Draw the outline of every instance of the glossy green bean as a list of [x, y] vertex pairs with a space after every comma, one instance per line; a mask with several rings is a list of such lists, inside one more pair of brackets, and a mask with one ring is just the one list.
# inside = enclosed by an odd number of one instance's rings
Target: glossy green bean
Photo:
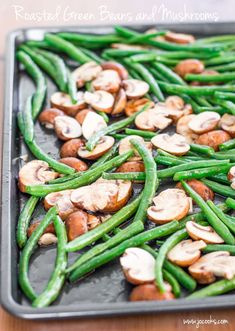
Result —
[[80, 50], [92, 60], [99, 64], [101, 64], [103, 61], [103, 59], [94, 52], [84, 47], [78, 47]]
[[213, 155], [215, 151], [214, 150], [213, 148], [205, 145], [191, 144], [190, 145], [190, 150], [197, 153], [202, 154], [209, 156]]
[[230, 197], [228, 198], [227, 198], [225, 202], [228, 207], [234, 209], [235, 209], [235, 200]]
[[67, 87], [68, 93], [70, 96], [72, 103], [75, 104], [77, 103], [77, 86], [76, 81], [71, 73], [69, 69], [67, 69]]
[[124, 130], [127, 135], [135, 135], [140, 136], [144, 138], [151, 138], [155, 137], [157, 133], [155, 132], [146, 131], [142, 130], [132, 129], [128, 128]]
[[104, 173], [102, 174], [102, 178], [110, 180], [119, 180], [117, 179], [124, 180], [139, 180], [144, 181], [146, 177], [144, 172], [133, 172], [125, 173], [118, 172], [114, 173]]
[[24, 125], [24, 138], [27, 144], [33, 141], [34, 139], [34, 124], [32, 114], [32, 98], [31, 96], [27, 98], [23, 115]]
[[217, 101], [219, 99], [225, 100], [224, 99], [226, 100], [235, 101], [235, 95], [234, 93], [224, 92], [215, 92], [215, 95], [214, 95]]
[[193, 81], [209, 83], [216, 82], [227, 82], [231, 81], [235, 79], [235, 73], [231, 72], [232, 73], [223, 73], [211, 75], [207, 74], [187, 74], [184, 78], [188, 81]]
[[219, 145], [219, 150], [224, 151], [230, 150], [231, 149], [235, 149], [235, 139], [231, 139], [231, 140], [225, 142]]
[[230, 167], [229, 165], [221, 165], [223, 166], [217, 165], [219, 166], [210, 167], [206, 168], [194, 169], [186, 171], [181, 171], [174, 174], [173, 179], [174, 181], [178, 181], [186, 179], [188, 180], [193, 179], [199, 179], [203, 178], [220, 173], [227, 173]]
[[230, 197], [235, 198], [235, 190], [234, 190], [230, 187], [229, 186], [206, 179], [202, 179], [202, 182], [208, 186], [210, 188], [216, 193], [226, 197]]
[[230, 254], [235, 255], [235, 246], [233, 245], [217, 244], [207, 244], [207, 246], [201, 250], [205, 253], [209, 253], [217, 251], [228, 251]]
[[211, 296], [215, 296], [220, 295], [226, 293], [235, 289], [235, 277], [231, 278], [233, 279], [227, 280], [227, 279], [216, 281], [216, 282], [201, 289], [197, 291], [196, 291], [187, 297], [189, 299], [197, 299]]
[[57, 34], [57, 36], [72, 42], [76, 42], [80, 43], [80, 42], [100, 44], [103, 47], [102, 45], [106, 46], [108, 44], [116, 43], [121, 42], [122, 39], [118, 36], [114, 34], [107, 34], [103, 35], [93, 34], [82, 34], [70, 32], [62, 32]]
[[235, 222], [228, 218], [226, 214], [211, 201], [207, 201], [208, 206], [212, 209], [212, 210], [220, 219], [227, 227], [234, 235], [235, 233]]

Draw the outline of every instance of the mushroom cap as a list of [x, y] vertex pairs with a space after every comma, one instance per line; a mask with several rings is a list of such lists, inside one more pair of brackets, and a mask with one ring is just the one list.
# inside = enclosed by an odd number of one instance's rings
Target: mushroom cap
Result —
[[161, 293], [158, 287], [153, 283], [149, 284], [145, 284], [139, 285], [134, 287], [131, 293], [129, 300], [132, 301], [154, 301], [171, 300], [175, 298], [171, 291], [169, 284], [168, 285], [168, 290], [163, 293]]
[[58, 240], [57, 239], [56, 235], [52, 233], [45, 233], [39, 238], [38, 243], [38, 245], [41, 246], [48, 246], [54, 244], [56, 244]]
[[82, 133], [82, 130], [80, 124], [73, 118], [69, 116], [57, 116], [55, 119], [55, 131], [59, 139], [66, 141], [71, 139], [80, 137]]
[[44, 124], [47, 129], [53, 129], [54, 127], [54, 122], [56, 117], [59, 116], [63, 116], [64, 114], [64, 112], [56, 108], [46, 108], [48, 109], [44, 109], [40, 114], [38, 118], [39, 121], [43, 126]]
[[182, 267], [186, 267], [189, 266], [194, 263], [200, 258], [201, 254], [201, 253], [200, 249], [204, 248], [207, 246], [205, 242], [203, 240], [193, 241], [190, 239], [186, 240], [184, 240], [179, 243], [173, 248], [168, 252], [167, 257], [170, 261]]
[[97, 110], [102, 111], [107, 113], [111, 113], [113, 108], [114, 102], [114, 98], [112, 94], [108, 92], [100, 90], [98, 90], [93, 93], [89, 92], [85, 92], [84, 98], [85, 98], [86, 103], [90, 104], [95, 110]]
[[176, 122], [184, 115], [184, 111], [175, 107], [171, 106], [167, 106], [166, 101], [165, 103], [161, 102], [158, 102], [155, 106], [154, 108], [157, 113], [167, 117], [171, 119], [175, 122]]
[[50, 193], [46, 196], [45, 197], [43, 203], [44, 204], [44, 208], [47, 210], [56, 205], [58, 209], [60, 217], [64, 220], [68, 215], [77, 210], [71, 201], [71, 194], [74, 190], [63, 190], [65, 191], [61, 191]]
[[220, 150], [219, 149], [219, 145], [231, 139], [231, 136], [226, 132], [222, 130], [215, 130], [199, 135], [195, 142], [198, 144], [203, 145], [205, 145], [211, 147], [216, 151]]
[[215, 244], [219, 244], [224, 243], [224, 241], [215, 231], [211, 226], [203, 226], [197, 223], [192, 221], [188, 221], [186, 224], [186, 229], [190, 237], [195, 240], [202, 240], [207, 243]]
[[198, 261], [191, 265], [188, 270], [192, 276], [196, 279], [198, 283], [203, 284], [207, 284], [211, 283], [215, 281], [216, 277], [222, 277], [228, 279], [234, 278], [235, 272], [235, 257], [230, 255], [230, 253], [226, 251], [216, 251], [218, 252], [213, 252], [205, 255], [201, 257]]
[[166, 107], [172, 108], [174, 109], [183, 110], [185, 105], [184, 100], [180, 97], [176, 95], [171, 95], [166, 98], [165, 103]]
[[90, 61], [80, 66], [73, 71], [72, 74], [73, 77], [76, 81], [78, 88], [80, 88], [84, 86], [86, 82], [88, 82], [96, 78], [101, 71], [102, 71], [102, 67], [100, 65], [93, 61]]
[[92, 87], [96, 90], [100, 90], [105, 91], [111, 93], [115, 93], [119, 90], [121, 81], [119, 74], [114, 70], [104, 70], [100, 72], [97, 77], [92, 83]]
[[143, 97], [149, 90], [149, 84], [148, 84], [144, 81], [136, 79], [126, 79], [128, 80], [123, 80], [123, 82], [122, 83], [125, 90], [126, 94], [129, 99], [137, 99]]
[[188, 123], [197, 115], [191, 114], [187, 115], [185, 115], [180, 118], [177, 122], [176, 128], [176, 132], [184, 137], [187, 143], [191, 144], [192, 143], [197, 139], [198, 135], [189, 128]]
[[226, 113], [222, 116], [219, 124], [222, 129], [227, 132], [233, 137], [235, 137], [235, 116]]
[[158, 129], [162, 130], [169, 126], [172, 122], [172, 120], [163, 114], [157, 112], [155, 108], [151, 108], [139, 114], [135, 119], [135, 124], [138, 129], [150, 131], [157, 131]]
[[63, 144], [60, 150], [60, 154], [61, 158], [72, 157], [77, 157], [77, 153], [78, 149], [82, 146], [84, 146], [84, 142], [83, 140], [79, 138], [75, 138], [67, 141]]
[[[37, 221], [35, 222], [30, 224], [30, 225], [27, 230], [27, 235], [29, 238], [32, 234], [34, 232], [41, 222], [42, 221]], [[44, 233], [51, 233], [55, 234], [55, 230], [54, 225], [53, 223], [50, 223], [46, 228], [44, 231]]]
[[78, 156], [85, 159], [93, 160], [97, 159], [111, 149], [111, 148], [114, 144], [115, 140], [113, 137], [109, 136], [105, 136], [100, 139], [98, 144], [96, 146], [92, 151], [88, 151], [85, 146], [80, 147], [78, 150]]
[[88, 214], [82, 210], [78, 210], [72, 213], [66, 218], [65, 223], [68, 239], [70, 241], [74, 240], [74, 239], [88, 231], [88, 223], [87, 225], [88, 219]]
[[164, 35], [164, 39], [170, 42], [171, 42], [179, 44], [186, 44], [193, 43], [195, 40], [194, 36], [189, 34], [185, 34], [173, 32], [171, 31], [166, 31], [168, 32]]
[[194, 132], [198, 134], [201, 134], [210, 131], [214, 130], [218, 124], [220, 120], [220, 116], [218, 113], [211, 111], [206, 111], [198, 114], [193, 118], [191, 120], [188, 124], [189, 128]]
[[139, 154], [135, 148], [132, 145], [130, 141], [132, 139], [134, 139], [140, 142], [141, 143], [145, 144], [146, 147], [150, 150], [151, 150], [151, 145], [149, 142], [145, 142], [143, 138], [139, 136], [135, 135], [130, 135], [120, 140], [119, 145], [119, 153], [120, 155], [125, 153], [128, 151], [133, 150], [134, 152], [134, 156], [128, 159], [130, 161], [137, 161], [141, 160], [141, 158]]
[[123, 65], [117, 62], [111, 61], [107, 61], [109, 62], [103, 62], [101, 65], [102, 69], [105, 70], [110, 70], [108, 69], [114, 70], [118, 73], [121, 79], [123, 80], [127, 79], [129, 75], [128, 72]]
[[180, 220], [188, 214], [190, 207], [190, 202], [184, 191], [179, 189], [174, 189], [166, 189], [156, 196], [153, 199], [154, 206], [148, 207], [147, 212], [148, 218], [155, 223], [159, 224], [163, 224], [169, 222], [173, 220]]
[[103, 117], [94, 112], [90, 111], [92, 112], [88, 112], [82, 124], [82, 133], [85, 139], [87, 139], [87, 140], [98, 131], [102, 129], [103, 128], [107, 127], [107, 125]]
[[124, 253], [120, 259], [120, 263], [124, 274], [127, 281], [132, 284], [137, 285], [149, 283], [155, 281], [155, 274], [154, 270], [155, 266], [155, 259], [150, 253], [143, 249], [136, 247], [132, 247], [126, 249]]
[[154, 146], [174, 155], [183, 155], [187, 153], [190, 149], [190, 146], [186, 141], [184, 137], [180, 135], [175, 133], [176, 134], [170, 135], [165, 133], [163, 134], [159, 134], [152, 138], [151, 141]]
[[86, 104], [84, 98], [84, 92], [80, 91], [78, 92], [77, 93], [77, 103], [75, 104], [72, 103], [71, 97], [67, 94], [63, 92], [56, 92], [51, 95], [50, 102], [51, 102], [51, 106], [59, 109], [65, 112], [67, 115], [74, 116], [76, 115], [78, 111], [86, 107]]
[[140, 98], [142, 99], [130, 100], [128, 101], [125, 108], [125, 115], [129, 117], [130, 116], [139, 111], [146, 103], [150, 103], [150, 107], [154, 107], [154, 104], [150, 99], [146, 98]]
[[116, 169], [116, 172], [144, 172], [145, 170], [144, 163], [140, 161], [128, 161], [124, 163]]
[[84, 120], [85, 120], [86, 115], [90, 112], [93, 112], [93, 110], [89, 108], [86, 108], [78, 112], [76, 116], [75, 115], [75, 119], [80, 123], [78, 124], [82, 125]]
[[200, 61], [196, 59], [185, 59], [187, 60], [183, 60], [178, 63], [175, 68], [175, 72], [179, 75], [184, 78], [185, 75], [188, 74], [201, 74], [204, 69], [204, 64]]
[[86, 171], [88, 168], [87, 164], [83, 161], [77, 158], [73, 157], [66, 157], [61, 159], [58, 161], [69, 166], [73, 168], [78, 172]]
[[126, 106], [127, 100], [125, 90], [121, 88], [117, 94], [115, 98], [115, 101], [112, 112], [112, 116], [116, 116], [122, 114]]
[[51, 170], [49, 170], [49, 165], [47, 162], [39, 160], [32, 160], [24, 165], [20, 170], [19, 173], [19, 188], [21, 192], [25, 192], [26, 187], [32, 185], [36, 185], [45, 184], [45, 183], [58, 177], [58, 173]]
[[[188, 185], [202, 197], [204, 201], [210, 200], [214, 200], [214, 192], [206, 185], [202, 182], [198, 180], [194, 179], [190, 180], [188, 180], [186, 181]], [[177, 183], [176, 187], [180, 189], [183, 189], [181, 182]]]

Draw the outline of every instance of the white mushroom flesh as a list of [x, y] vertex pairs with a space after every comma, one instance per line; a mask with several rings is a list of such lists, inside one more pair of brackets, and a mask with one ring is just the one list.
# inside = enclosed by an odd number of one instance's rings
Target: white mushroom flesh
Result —
[[54, 244], [56, 244], [58, 240], [57, 241], [57, 237], [54, 234], [50, 233], [44, 233], [40, 238], [38, 241], [38, 245], [41, 246], [46, 246]]
[[118, 71], [112, 70], [102, 70], [104, 71], [100, 72], [96, 79], [92, 82], [92, 87], [96, 90], [101, 90], [106, 91], [111, 93], [115, 93], [119, 90], [121, 81], [120, 77], [117, 72]]
[[197, 223], [192, 221], [188, 221], [186, 224], [186, 229], [190, 237], [195, 240], [203, 240], [207, 243], [216, 244], [224, 243], [224, 241], [215, 231], [211, 226], [203, 226]]
[[88, 140], [91, 136], [95, 134], [95, 133], [103, 128], [107, 127], [107, 125], [105, 121], [102, 116], [99, 115], [94, 112], [90, 111], [91, 112], [88, 112], [82, 124], [82, 133], [84, 138]]
[[63, 191], [62, 191], [50, 193], [45, 197], [44, 202], [44, 206], [46, 210], [56, 205], [58, 209], [59, 213], [62, 218], [63, 219], [73, 212], [77, 210], [71, 201], [71, 195], [73, 191], [74, 190], [65, 190]]
[[211, 111], [206, 111], [196, 115], [188, 124], [189, 128], [194, 132], [199, 134], [203, 133], [208, 132], [215, 129], [217, 126], [220, 120], [220, 116], [218, 113]]
[[73, 77], [76, 81], [79, 88], [84, 86], [85, 83], [90, 81], [96, 78], [101, 71], [102, 71], [102, 67], [100, 65], [93, 61], [91, 61], [82, 65], [73, 71], [72, 74]]
[[145, 95], [149, 90], [149, 86], [145, 81], [134, 79], [130, 79], [126, 80], [123, 80], [123, 86], [126, 92], [127, 97], [131, 99], [139, 98]]
[[147, 142], [145, 142], [143, 138], [139, 136], [131, 135], [122, 139], [121, 140], [119, 144], [119, 153], [120, 155], [125, 153], [128, 151], [133, 150], [134, 152], [134, 156], [129, 158], [128, 160], [131, 161], [136, 161], [141, 160], [141, 158], [139, 154], [136, 150], [132, 145], [130, 141], [132, 139], [134, 139], [140, 142], [141, 143], [145, 144], [145, 145], [151, 152], [151, 143]]
[[135, 123], [136, 127], [142, 130], [157, 131], [158, 129], [162, 130], [169, 126], [172, 122], [172, 120], [163, 114], [158, 113], [155, 108], [153, 108], [140, 113], [135, 119]]
[[113, 137], [109, 136], [105, 136], [101, 138], [96, 146], [92, 151], [88, 151], [85, 146], [81, 146], [78, 150], [78, 156], [85, 159], [91, 159], [91, 160], [99, 158], [99, 157], [107, 152], [114, 144], [115, 140]]
[[101, 91], [96, 91], [93, 93], [89, 92], [85, 92], [84, 98], [87, 104], [89, 104], [96, 110], [98, 110], [103, 111], [107, 113], [111, 113], [114, 103], [114, 98], [112, 94], [108, 92], [99, 90]]
[[235, 116], [226, 113], [222, 116], [219, 124], [222, 129], [227, 132], [233, 137], [235, 137]]
[[80, 137], [82, 133], [81, 125], [73, 118], [69, 116], [57, 116], [55, 119], [55, 129], [56, 133], [60, 139], [65, 140], [67, 140]]
[[184, 137], [178, 134], [168, 135], [170, 134], [159, 134], [157, 135], [151, 139], [151, 141], [154, 146], [174, 155], [183, 155], [187, 153], [190, 149], [190, 146], [186, 141]]
[[188, 123], [197, 115], [191, 114], [190, 115], [186, 115], [181, 117], [177, 122], [176, 128], [176, 132], [184, 137], [187, 143], [190, 144], [194, 142], [198, 137], [198, 135], [189, 128]]
[[55, 107], [62, 110], [70, 112], [71, 109], [76, 110], [78, 110], [83, 108], [86, 106], [84, 98], [84, 92], [80, 91], [78, 92], [77, 93], [77, 102], [78, 103], [74, 104], [73, 103], [70, 96], [68, 94], [61, 92], [55, 92], [51, 97], [51, 104]]

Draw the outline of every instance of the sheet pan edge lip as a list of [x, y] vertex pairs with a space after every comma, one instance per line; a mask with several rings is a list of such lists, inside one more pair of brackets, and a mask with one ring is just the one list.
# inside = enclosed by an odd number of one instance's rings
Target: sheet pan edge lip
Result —
[[[221, 297], [204, 298], [203, 301], [196, 299], [190, 301], [186, 299], [180, 299], [176, 301], [160, 302], [154, 302], [150, 303], [146, 302], [137, 303], [123, 302], [118, 303], [86, 304], [70, 306], [52, 306], [47, 308], [34, 310], [34, 308], [20, 305], [13, 299], [11, 291], [9, 291], [11, 284], [11, 279], [12, 275], [7, 270], [11, 265], [11, 260], [6, 258], [6, 254], [10, 255], [11, 245], [3, 235], [4, 231], [2, 221], [1, 228], [1, 305], [12, 314], [18, 317], [26, 319], [41, 319], [90, 317], [124, 315], [142, 313], [146, 314], [148, 313], [174, 311], [186, 311], [194, 309], [208, 309], [231, 308], [235, 306], [235, 295], [225, 295]], [[3, 178], [4, 170], [10, 167], [8, 152], [8, 159], [4, 151], [9, 149], [9, 145], [11, 141], [10, 133], [8, 138], [4, 136], [7, 124], [9, 124], [12, 109], [8, 113], [7, 106], [12, 103], [13, 90], [9, 89], [9, 83], [13, 81], [14, 65], [13, 42], [18, 34], [28, 30], [28, 28], [11, 31], [8, 36], [7, 45], [7, 64], [5, 70], [6, 87], [5, 88], [3, 138], [2, 181], [2, 201], [4, 201], [3, 193], [10, 193], [10, 183], [7, 187], [3, 187], [6, 180]], [[216, 25], [223, 24], [234, 24], [235, 22], [212, 22]], [[69, 30], [70, 28], [79, 29], [79, 27], [60, 27], [60, 29]], [[8, 268], [2, 268], [3, 256]], [[4, 218], [3, 212], [7, 209], [5, 205], [1, 211], [1, 218]], [[88, 26], [84, 25], [85, 28], [94, 28], [94, 26]], [[160, 25], [170, 25], [167, 22]], [[55, 29], [55, 27], [49, 27], [49, 29]], [[7, 280], [7, 287], [4, 286]], [[189, 22], [184, 24], [191, 25]], [[7, 246], [3, 245], [6, 241]], [[44, 27], [43, 30], [49, 30]], [[107, 27], [103, 25], [99, 27]], [[8, 231], [10, 226], [8, 223]], [[4, 280], [3, 274], [6, 276]], [[7, 147], [5, 144], [7, 140]]]

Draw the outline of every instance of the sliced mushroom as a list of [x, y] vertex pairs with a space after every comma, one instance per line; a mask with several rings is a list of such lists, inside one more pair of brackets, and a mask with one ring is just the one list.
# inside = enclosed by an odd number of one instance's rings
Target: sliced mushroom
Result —
[[117, 62], [110, 61], [108, 62], [103, 62], [101, 65], [102, 69], [105, 70], [115, 70], [119, 75], [122, 80], [124, 80], [128, 78], [128, 73], [124, 66], [121, 64]]
[[132, 139], [134, 139], [140, 142], [141, 143], [145, 144], [145, 145], [151, 152], [151, 143], [147, 142], [145, 142], [143, 138], [139, 136], [133, 135], [131, 135], [122, 139], [121, 140], [119, 144], [119, 153], [120, 155], [125, 153], [130, 150], [133, 150], [134, 152], [134, 156], [130, 158], [129, 157], [129, 161], [137, 161], [141, 160], [141, 158], [139, 154], [132, 145], [130, 141]]
[[[29, 238], [32, 234], [37, 228], [41, 222], [42, 221], [39, 221], [32, 223], [29, 227], [27, 231], [27, 235]], [[44, 233], [50, 233], [55, 234], [55, 230], [54, 225], [53, 223], [50, 223], [46, 228], [44, 231]]]
[[78, 210], [72, 213], [66, 218], [65, 223], [68, 239], [70, 241], [71, 241], [88, 231], [88, 223], [87, 225], [88, 219], [88, 214], [82, 210]]
[[114, 206], [117, 202], [118, 194], [118, 186], [112, 183], [97, 183], [90, 185], [81, 187], [73, 191], [71, 195], [71, 200], [74, 205], [79, 208], [89, 211], [93, 212], [102, 211], [102, 212], [109, 211], [109, 208]]
[[191, 130], [188, 125], [188, 123], [197, 115], [191, 114], [190, 115], [186, 115], [181, 117], [178, 121], [176, 127], [176, 132], [184, 137], [187, 143], [189, 144], [193, 143], [198, 136], [198, 135]]
[[62, 146], [60, 150], [60, 154], [61, 158], [72, 157], [77, 157], [77, 152], [80, 147], [84, 146], [84, 142], [83, 140], [79, 138], [80, 139], [75, 138], [65, 142]]
[[105, 91], [98, 90], [100, 91], [95, 91], [94, 93], [86, 92], [84, 97], [86, 102], [89, 104], [96, 110], [102, 111], [107, 113], [111, 113], [113, 108], [114, 103], [114, 99], [113, 95]]
[[215, 231], [211, 226], [203, 226], [197, 223], [192, 221], [188, 221], [186, 224], [186, 229], [190, 237], [195, 240], [204, 240], [206, 243], [210, 244], [219, 244], [224, 243], [224, 241]]
[[187, 60], [183, 60], [178, 63], [175, 68], [175, 72], [179, 75], [184, 78], [185, 75], [188, 74], [199, 74], [203, 72], [204, 68], [204, 64], [200, 61], [196, 59], [185, 59]]
[[155, 259], [150, 253], [143, 249], [136, 247], [132, 247], [126, 249], [124, 253], [120, 259], [120, 263], [124, 274], [127, 281], [132, 284], [137, 285], [149, 283], [155, 281], [155, 274], [154, 270], [155, 266]]
[[122, 114], [126, 106], [127, 100], [125, 91], [121, 88], [115, 98], [115, 101], [113, 109], [111, 114], [112, 116], [116, 116]]
[[19, 183], [18, 181], [19, 188], [21, 192], [25, 192], [27, 186], [45, 184], [45, 183], [58, 177], [59, 175], [58, 173], [53, 171], [49, 169], [49, 166], [47, 162], [39, 160], [34, 160], [29, 162], [22, 167], [19, 172]]
[[148, 218], [155, 223], [159, 224], [163, 224], [169, 222], [173, 220], [180, 220], [188, 214], [190, 207], [190, 202], [184, 191], [179, 189], [168, 189], [163, 191], [155, 197], [153, 199], [154, 206], [149, 207], [147, 211]]
[[102, 67], [100, 65], [93, 61], [91, 61], [82, 65], [73, 71], [72, 75], [73, 77], [76, 81], [78, 88], [80, 88], [84, 86], [86, 82], [88, 82], [96, 78], [101, 71], [102, 71]]
[[98, 131], [102, 129], [103, 128], [107, 127], [107, 125], [103, 117], [94, 112], [88, 112], [82, 124], [82, 133], [83, 135], [87, 140]]
[[54, 244], [56, 244], [58, 240], [57, 239], [56, 235], [51, 233], [45, 233], [39, 238], [38, 243], [38, 245], [41, 246], [48, 246]]
[[149, 90], [149, 86], [145, 81], [134, 79], [126, 79], [128, 80], [123, 80], [123, 86], [125, 90], [126, 94], [129, 99], [137, 99], [143, 97]]
[[235, 272], [235, 257], [230, 255], [230, 253], [226, 251], [218, 251], [207, 254], [203, 256], [196, 262], [189, 267], [189, 271], [192, 276], [196, 279], [198, 283], [203, 284], [208, 284], [214, 282], [216, 279], [216, 277], [222, 277], [228, 279], [234, 278]]
[[235, 166], [234, 166], [232, 167], [231, 167], [227, 175], [228, 180], [232, 183], [231, 186], [233, 188], [235, 188]]
[[145, 284], [134, 287], [131, 293], [129, 300], [132, 301], [154, 301], [171, 300], [175, 298], [171, 291], [171, 288], [168, 283], [168, 285], [167, 289], [165, 292], [161, 293], [158, 287], [153, 283], [149, 284]]
[[199, 251], [207, 246], [205, 242], [203, 240], [193, 241], [190, 239], [188, 240], [184, 240], [177, 244], [174, 248], [169, 251], [167, 256], [170, 261], [182, 267], [187, 267], [194, 263], [199, 259], [201, 255], [201, 251]]
[[52, 95], [50, 100], [52, 107], [58, 108], [59, 109], [63, 111], [68, 115], [71, 116], [75, 116], [79, 110], [83, 109], [87, 106], [86, 105], [84, 98], [84, 94], [82, 91], [78, 91], [80, 92], [77, 92], [77, 103], [75, 104], [73, 104], [71, 98], [68, 94], [61, 92], [56, 92], [53, 94]]
[[145, 170], [144, 163], [139, 161], [129, 161], [124, 163], [116, 169], [116, 172], [144, 172]]
[[126, 105], [125, 109], [125, 113], [128, 117], [133, 115], [133, 114], [137, 112], [143, 108], [146, 103], [150, 103], [150, 108], [154, 107], [154, 103], [150, 100], [146, 98], [140, 98], [142, 99], [133, 100], [129, 100]]
[[55, 132], [59, 139], [66, 141], [74, 138], [78, 138], [82, 134], [82, 130], [80, 124], [73, 118], [69, 116], [57, 116], [55, 119]]
[[218, 151], [219, 149], [219, 145], [231, 139], [231, 136], [226, 132], [222, 130], [215, 130], [203, 134], [198, 137], [195, 142], [198, 144], [212, 147], [215, 151]]
[[179, 109], [175, 107], [175, 109], [173, 106], [169, 107], [165, 104], [167, 103], [158, 102], [154, 108], [156, 112], [170, 118], [171, 119], [175, 122], [177, 122], [184, 114], [183, 110]]
[[102, 70], [104, 71], [100, 72], [96, 79], [92, 82], [92, 86], [94, 89], [95, 90], [100, 90], [105, 91], [111, 93], [115, 93], [119, 90], [121, 82], [121, 80], [119, 74], [114, 70]]
[[94, 112], [92, 111], [94, 110], [87, 108], [84, 109], [78, 112], [76, 116], [75, 115], [75, 119], [80, 123], [78, 124], [82, 125], [84, 120], [85, 120], [86, 115], [90, 112]]
[[71, 194], [74, 190], [63, 190], [65, 191], [54, 192], [47, 195], [44, 199], [44, 208], [47, 210], [56, 205], [58, 208], [60, 217], [64, 220], [70, 214], [77, 210], [71, 201]]
[[172, 95], [172, 96], [167, 97], [165, 101], [165, 105], [170, 108], [181, 110], [183, 110], [185, 105], [184, 100], [180, 97], [176, 95]]
[[170, 134], [159, 134], [157, 135], [151, 139], [152, 144], [157, 148], [161, 148], [161, 149], [174, 155], [183, 155], [187, 153], [190, 149], [190, 146], [186, 141], [184, 137], [178, 134], [168, 135]]
[[115, 140], [113, 137], [109, 136], [105, 136], [100, 139], [98, 144], [96, 146], [92, 151], [88, 151], [85, 146], [80, 147], [77, 152], [79, 157], [86, 159], [93, 160], [97, 159], [108, 151], [114, 144]]
[[54, 122], [56, 117], [59, 116], [63, 116], [64, 114], [64, 112], [58, 109], [54, 108], [49, 108], [44, 110], [43, 110], [40, 114], [38, 118], [39, 121], [43, 126], [44, 124], [47, 129], [53, 129], [54, 127]]
[[226, 113], [222, 116], [219, 124], [222, 129], [230, 134], [231, 137], [235, 137], [235, 115], [231, 115]]
[[[214, 200], [214, 192], [207, 186], [202, 182], [198, 180], [194, 179], [190, 180], [187, 180], [187, 184], [203, 198], [203, 200], [207, 201], [208, 200]], [[183, 188], [181, 183], [177, 183], [176, 187], [180, 189], [184, 189]]]
[[71, 157], [65, 157], [67, 158], [63, 158], [58, 161], [69, 166], [75, 169], [77, 172], [86, 171], [88, 168], [87, 164], [83, 161], [78, 159], [79, 158]]
[[220, 120], [220, 116], [218, 113], [211, 111], [206, 111], [198, 114], [193, 118], [191, 120], [188, 124], [189, 128], [194, 132], [198, 134], [201, 134], [210, 131], [214, 130], [218, 124]]
[[138, 129], [150, 131], [157, 131], [158, 129], [162, 130], [169, 126], [172, 122], [172, 120], [164, 115], [157, 112], [155, 108], [153, 108], [140, 113], [135, 119], [135, 124]]
[[194, 36], [189, 34], [185, 34], [179, 33], [169, 31], [164, 35], [164, 39], [170, 42], [176, 43], [179, 44], [186, 44], [193, 43], [195, 40]]
[[88, 229], [89, 231], [95, 228], [101, 224], [102, 222], [101, 223], [101, 218], [97, 216], [92, 214], [88, 214], [88, 219], [87, 223]]

